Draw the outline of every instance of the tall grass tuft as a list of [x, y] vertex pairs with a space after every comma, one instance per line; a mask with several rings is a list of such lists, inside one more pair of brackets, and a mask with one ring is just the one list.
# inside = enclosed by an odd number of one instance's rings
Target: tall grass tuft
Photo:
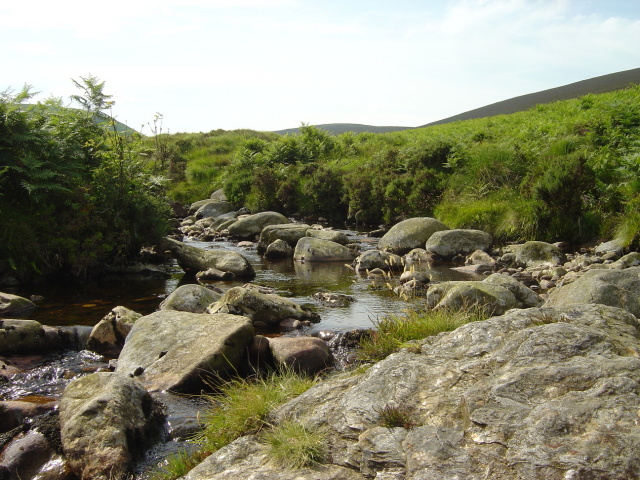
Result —
[[264, 432], [262, 438], [267, 446], [269, 458], [280, 466], [289, 469], [296, 469], [316, 465], [323, 462], [326, 454], [326, 434], [321, 430], [309, 428], [298, 422], [290, 420], [286, 420]]
[[442, 332], [451, 331], [469, 322], [486, 319], [480, 310], [472, 309], [454, 310], [439, 309], [437, 310], [411, 310], [406, 312], [404, 316], [390, 315], [375, 323], [376, 328], [369, 337], [364, 339], [360, 344], [359, 356], [362, 361], [378, 361], [401, 349], [405, 343], [414, 340], [419, 340]]

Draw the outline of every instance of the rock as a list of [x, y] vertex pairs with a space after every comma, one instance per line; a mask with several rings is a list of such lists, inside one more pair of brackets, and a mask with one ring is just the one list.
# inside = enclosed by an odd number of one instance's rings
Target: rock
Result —
[[356, 300], [355, 297], [348, 295], [344, 294], [340, 294], [329, 292], [318, 292], [313, 295], [313, 298], [317, 300], [325, 306], [332, 307], [346, 307]]
[[632, 267], [622, 270], [589, 270], [570, 284], [559, 287], [550, 293], [547, 304], [556, 307], [566, 306], [572, 304], [579, 304], [594, 303], [623, 308], [640, 319], [640, 267]]
[[85, 349], [93, 327], [79, 325], [77, 326], [60, 326], [56, 327], [50, 326], [43, 326], [46, 339], [46, 350], [56, 351], [73, 350], [77, 351]]
[[311, 228], [308, 224], [292, 223], [286, 223], [284, 224], [268, 225], [262, 229], [257, 246], [257, 251], [260, 255], [264, 254], [268, 246], [277, 240], [281, 240], [285, 242], [293, 248], [295, 246], [299, 239], [305, 237], [307, 232]]
[[351, 251], [346, 247], [337, 243], [325, 240], [309, 237], [303, 237], [297, 243], [294, 252], [294, 260], [308, 262], [350, 262], [354, 259]]
[[319, 230], [315, 229], [311, 229], [306, 232], [306, 236], [331, 241], [343, 245], [349, 244], [349, 239], [345, 233], [327, 229]]
[[273, 366], [273, 358], [269, 344], [269, 339], [261, 335], [256, 335], [248, 351], [248, 355], [249, 365], [257, 372]]
[[195, 313], [204, 313], [207, 307], [212, 303], [216, 302], [222, 295], [200, 285], [194, 284], [186, 284], [179, 287], [174, 291], [164, 300], [159, 305], [159, 310], [171, 310]]
[[244, 256], [236, 252], [220, 250], [206, 250], [194, 247], [166, 237], [165, 242], [166, 246], [173, 254], [181, 268], [187, 272], [198, 273], [196, 272], [205, 271], [210, 268], [215, 268], [222, 271], [233, 273], [235, 277], [251, 279], [255, 277], [255, 272], [252, 266]]
[[467, 257], [465, 261], [465, 265], [484, 265], [488, 266], [492, 268], [497, 264], [496, 260], [490, 255], [486, 252], [481, 250], [476, 250]]
[[621, 242], [614, 239], [610, 241], [601, 243], [595, 247], [594, 252], [600, 255], [608, 253], [613, 253], [620, 257], [623, 253], [624, 247]]
[[417, 217], [402, 221], [392, 227], [380, 240], [378, 246], [379, 249], [400, 255], [404, 255], [413, 249], [424, 247], [427, 241], [434, 232], [450, 229], [445, 225], [436, 219], [428, 217]]
[[0, 433], [5, 433], [23, 424], [26, 420], [56, 409], [57, 407], [55, 400], [51, 399], [50, 401], [44, 403], [16, 400], [0, 401]]
[[1, 477], [3, 478], [19, 480], [20, 479], [31, 479], [35, 478], [42, 468], [51, 458], [55, 451], [46, 437], [41, 433], [35, 430], [31, 430], [14, 438], [3, 451], [0, 461], [0, 475], [3, 468], [10, 475]]
[[359, 255], [354, 262], [354, 267], [357, 272], [363, 272], [377, 268], [385, 270], [403, 270], [403, 262], [402, 257], [391, 253], [375, 249], [373, 250], [368, 250]]
[[529, 267], [546, 266], [553, 267], [563, 265], [566, 261], [566, 257], [557, 246], [545, 242], [535, 241], [530, 241], [520, 245], [513, 246], [515, 257], [515, 261], [516, 265], [524, 267]]
[[136, 320], [118, 360], [116, 372], [137, 377], [148, 390], [196, 391], [212, 378], [224, 375], [228, 372], [242, 370], [246, 349], [251, 344], [253, 337], [253, 327], [248, 319], [240, 316], [224, 314], [209, 315], [165, 310], [153, 313]]
[[466, 229], [453, 229], [451, 230], [443, 230], [434, 232], [429, 238], [426, 243], [425, 248], [427, 252], [435, 254], [444, 259], [450, 259], [458, 255], [466, 256], [477, 250], [485, 251], [492, 247], [493, 237], [489, 234], [480, 230]]
[[608, 266], [608, 268], [615, 269], [623, 269], [631, 267], [640, 266], [640, 253], [636, 252], [632, 252], [622, 257]]
[[416, 270], [423, 270], [428, 269], [434, 260], [432, 255], [428, 253], [425, 249], [421, 248], [413, 249], [403, 257], [403, 262], [405, 267], [405, 271]]
[[290, 470], [285, 469], [272, 462], [268, 455], [267, 448], [257, 436], [249, 435], [238, 439], [209, 456], [205, 460], [190, 471], [182, 480], [236, 480], [241, 479], [264, 480], [301, 480], [305, 479], [322, 480], [364, 480], [363, 476], [351, 468], [329, 464], [315, 467]]
[[405, 283], [411, 281], [415, 281], [422, 284], [426, 284], [430, 282], [431, 278], [429, 274], [421, 271], [414, 270], [410, 270], [402, 273], [398, 281], [401, 283]]
[[198, 209], [205, 205], [209, 203], [215, 202], [215, 200], [209, 199], [205, 199], [203, 200], [197, 201], [193, 203], [189, 206], [188, 213], [190, 216], [194, 216], [194, 215]]
[[299, 336], [295, 337], [279, 337], [271, 338], [269, 342], [273, 357], [277, 365], [285, 366], [306, 374], [315, 374], [326, 368], [332, 364], [332, 358], [327, 343], [319, 338], [313, 337], [308, 337]]
[[234, 212], [235, 208], [231, 203], [224, 201], [218, 201], [212, 200], [206, 203], [197, 209], [195, 213], [195, 217], [199, 219], [204, 218], [215, 217], [232, 212]]
[[[623, 310], [599, 305], [577, 305], [561, 309], [541, 308], [511, 311], [506, 315], [464, 325], [456, 330], [423, 340], [420, 348], [391, 355], [360, 374], [338, 377], [319, 383], [278, 409], [273, 420], [290, 419], [326, 430], [331, 448], [331, 464], [347, 465], [369, 478], [385, 478], [398, 469], [404, 469], [405, 479], [508, 479], [633, 478], [637, 463], [640, 427], [637, 423], [638, 389], [640, 382], [640, 326], [637, 319]], [[412, 428], [381, 428], [384, 411], [398, 412], [411, 422]], [[242, 459], [228, 458], [225, 469], [238, 468], [239, 477], [243, 477]]]
[[281, 239], [278, 239], [268, 245], [264, 254], [265, 258], [271, 259], [275, 259], [290, 258], [293, 256], [293, 248], [285, 241]]
[[223, 188], [221, 188], [216, 190], [211, 194], [210, 199], [213, 200], [221, 202], [226, 202], [227, 198]]
[[502, 286], [508, 289], [515, 297], [518, 302], [517, 308], [541, 307], [544, 302], [541, 297], [532, 290], [514, 278], [503, 274], [496, 273], [487, 277], [483, 282]]
[[16, 295], [0, 292], [0, 318], [17, 318], [15, 319], [25, 318], [31, 315], [36, 308], [36, 305], [30, 300]]
[[215, 281], [219, 280], [228, 281], [234, 280], [235, 276], [232, 272], [224, 271], [214, 268], [210, 268], [206, 270], [201, 271], [196, 274], [196, 279], [199, 281]]
[[15, 354], [38, 353], [48, 349], [49, 347], [43, 326], [38, 322], [33, 320], [11, 319], [0, 319], [0, 355]]
[[430, 285], [426, 295], [428, 305], [436, 309], [446, 309], [457, 310], [465, 308], [480, 308], [490, 315], [500, 315], [511, 309], [519, 306], [519, 302], [511, 291], [502, 285], [480, 281], [455, 281]]
[[250, 319], [254, 322], [261, 322], [268, 325], [276, 325], [288, 318], [316, 322], [320, 320], [317, 314], [308, 310], [292, 300], [272, 293], [262, 293], [258, 289], [242, 287], [235, 287], [228, 290], [219, 300], [208, 307], [207, 312], [212, 314], [219, 313], [241, 315]]
[[227, 227], [230, 235], [242, 239], [253, 239], [255, 236], [260, 235], [262, 230], [268, 225], [283, 224], [291, 223], [291, 221], [281, 214], [276, 212], [272, 212], [268, 211], [259, 213], [238, 219], [238, 221]]
[[72, 381], [65, 389], [60, 404], [60, 422], [62, 443], [65, 455], [72, 469], [77, 476], [84, 479], [101, 480], [121, 479], [129, 472], [133, 459], [145, 445], [149, 445], [158, 435], [163, 418], [162, 410], [138, 381], [127, 376], [109, 372], [102, 372], [89, 375]]
[[118, 356], [135, 321], [142, 316], [142, 315], [123, 306], [118, 306], [113, 309], [94, 326], [89, 336], [87, 343], [87, 349], [106, 356], [113, 358]]

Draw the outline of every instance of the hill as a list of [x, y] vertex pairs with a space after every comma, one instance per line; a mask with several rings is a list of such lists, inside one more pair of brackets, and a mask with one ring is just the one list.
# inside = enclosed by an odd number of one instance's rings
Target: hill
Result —
[[[337, 135], [350, 131], [357, 133], [367, 132], [372, 133], [385, 133], [449, 123], [456, 121], [467, 120], [514, 113], [526, 110], [540, 104], [550, 103], [555, 101], [573, 99], [589, 94], [605, 93], [625, 88], [633, 84], [640, 84], [640, 68], [604, 75], [558, 87], [520, 96], [498, 102], [423, 125], [419, 127], [377, 126], [342, 123], [315, 125], [333, 135]], [[300, 132], [299, 128], [291, 128], [273, 132], [281, 135], [290, 134], [296, 134]]]

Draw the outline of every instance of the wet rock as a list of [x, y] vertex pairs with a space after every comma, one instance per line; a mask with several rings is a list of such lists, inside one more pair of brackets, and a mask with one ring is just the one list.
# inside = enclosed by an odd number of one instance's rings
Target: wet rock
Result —
[[300, 329], [303, 325], [300, 321], [296, 319], [289, 318], [283, 320], [279, 323], [279, 327], [281, 332], [289, 332]]
[[570, 284], [559, 287], [550, 293], [547, 305], [559, 307], [575, 304], [595, 303], [623, 308], [640, 319], [640, 271], [640, 267], [633, 267], [622, 270], [589, 270]]
[[[640, 384], [640, 326], [637, 319], [623, 310], [599, 305], [579, 305], [566, 308], [537, 308], [512, 311], [505, 315], [465, 325], [454, 331], [423, 340], [420, 353], [406, 351], [391, 355], [360, 374], [333, 378], [315, 386], [275, 411], [274, 420], [291, 418], [304, 424], [326, 429], [331, 450], [331, 463], [351, 466], [369, 478], [383, 478], [394, 467], [405, 467], [404, 479], [509, 479], [630, 478], [629, 472], [635, 472], [638, 456], [637, 389]], [[382, 412], [401, 407], [414, 427], [398, 429], [381, 429]], [[230, 459], [225, 468], [242, 467], [238, 460]]]
[[254, 331], [250, 321], [242, 316], [223, 314], [201, 314], [173, 311], [159, 311], [138, 319], [132, 329], [118, 360], [116, 372], [134, 376], [149, 390], [196, 391], [209, 379], [218, 376], [223, 376], [230, 371], [242, 370], [246, 349], [253, 340]]
[[454, 229], [450, 230], [443, 230], [434, 232], [429, 238], [426, 243], [425, 248], [427, 252], [435, 254], [444, 259], [450, 259], [458, 255], [466, 256], [477, 250], [484, 251], [490, 249], [493, 242], [493, 237], [489, 234], [480, 230], [466, 229]]
[[21, 354], [37, 352], [41, 352], [49, 348], [43, 326], [38, 322], [33, 320], [13, 319], [0, 319], [0, 354], [4, 355], [11, 354]]
[[104, 372], [90, 375], [72, 381], [65, 390], [60, 403], [60, 422], [62, 443], [65, 455], [74, 473], [80, 478], [96, 480], [109, 480], [123, 477], [129, 472], [133, 459], [143, 446], [150, 444], [156, 438], [163, 420], [163, 411], [137, 380], [117, 373]]
[[285, 241], [281, 239], [278, 239], [273, 242], [267, 246], [264, 254], [265, 258], [271, 259], [275, 259], [290, 258], [293, 256], [293, 248]]
[[318, 292], [313, 295], [313, 298], [320, 302], [325, 306], [332, 307], [346, 307], [351, 305], [356, 299], [352, 296], [344, 294], [340, 294], [329, 292]]
[[226, 272], [231, 272], [238, 278], [255, 278], [255, 272], [252, 266], [244, 256], [236, 252], [220, 250], [206, 250], [194, 247], [166, 237], [165, 242], [166, 247], [171, 251], [181, 268], [187, 272], [195, 273], [213, 268]]
[[290, 299], [271, 293], [262, 293], [258, 288], [244, 287], [235, 287], [228, 290], [219, 300], [208, 307], [207, 312], [212, 314], [217, 313], [240, 315], [249, 318], [254, 322], [262, 322], [268, 325], [276, 325], [287, 318], [291, 318], [303, 321], [308, 320], [314, 322], [319, 322], [319, 316]]
[[402, 273], [398, 281], [401, 283], [405, 283], [411, 281], [415, 281], [422, 284], [426, 284], [430, 282], [431, 278], [429, 274], [425, 272], [414, 270], [410, 270]]
[[186, 284], [179, 287], [160, 303], [159, 310], [171, 310], [195, 313], [204, 313], [208, 306], [218, 300], [222, 295], [200, 285], [194, 284]]
[[125, 343], [125, 340], [136, 320], [142, 316], [142, 315], [123, 306], [118, 306], [113, 309], [94, 326], [87, 342], [87, 349], [106, 356], [113, 357], [117, 357]]
[[354, 262], [354, 267], [357, 272], [363, 272], [377, 268], [385, 270], [403, 270], [403, 262], [402, 257], [385, 251], [375, 249], [373, 250], [368, 250], [359, 255]]
[[327, 343], [320, 339], [315, 337], [299, 337], [278, 337], [270, 339], [269, 343], [274, 360], [277, 365], [290, 367], [299, 372], [307, 374], [315, 374], [326, 368], [332, 364], [332, 358]]
[[225, 281], [229, 281], [234, 280], [235, 276], [232, 272], [224, 271], [214, 268], [210, 268], [206, 270], [201, 271], [196, 274], [196, 279], [199, 281], [216, 281], [220, 280]]
[[286, 223], [284, 224], [268, 225], [262, 230], [257, 246], [258, 254], [264, 254], [269, 246], [275, 241], [280, 240], [286, 243], [293, 249], [300, 238], [305, 237], [307, 232], [312, 227], [306, 224], [294, 223]]
[[29, 317], [37, 307], [32, 301], [16, 295], [0, 292], [0, 318], [15, 318], [17, 319]]
[[292, 222], [280, 213], [267, 211], [268, 212], [262, 212], [238, 219], [238, 221], [232, 224], [227, 227], [230, 235], [237, 238], [244, 239], [252, 239], [261, 234], [262, 230], [268, 225], [285, 224], [291, 223]]
[[417, 217], [402, 221], [392, 227], [380, 240], [378, 247], [379, 249], [400, 255], [403, 255], [416, 248], [423, 248], [433, 233], [444, 230], [449, 230], [449, 228], [441, 222], [433, 218], [427, 217]]
[[403, 262], [405, 267], [405, 271], [417, 270], [421, 270], [428, 269], [429, 267], [434, 261], [433, 255], [429, 253], [423, 248], [417, 248], [412, 250], [403, 257]]
[[345, 233], [336, 231], [328, 229], [316, 230], [318, 229], [311, 229], [306, 231], [306, 236], [326, 240], [337, 243], [342, 245], [346, 245], [349, 243], [349, 239]]
[[0, 401], [0, 433], [6, 432], [20, 426], [28, 419], [38, 416], [55, 409], [58, 404], [52, 399], [46, 403], [39, 403], [28, 401], [14, 400]]
[[4, 469], [6, 473], [2, 478], [8, 480], [33, 479], [39, 473], [43, 466], [49, 462], [54, 454], [54, 450], [45, 436], [36, 430], [31, 430], [16, 437], [5, 447], [0, 458], [0, 472]]
[[566, 257], [557, 246], [545, 242], [535, 241], [530, 241], [520, 245], [513, 246], [515, 257], [514, 259], [517, 266], [527, 267], [546, 266], [552, 267], [557, 266], [562, 266], [566, 261]]
[[297, 243], [294, 252], [294, 260], [308, 262], [351, 262], [353, 259], [353, 255], [347, 247], [331, 241], [308, 237], [303, 237]]

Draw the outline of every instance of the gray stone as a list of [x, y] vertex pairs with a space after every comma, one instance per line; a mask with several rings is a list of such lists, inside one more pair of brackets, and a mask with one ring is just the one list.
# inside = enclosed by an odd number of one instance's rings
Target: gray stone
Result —
[[118, 356], [135, 321], [142, 316], [142, 315], [123, 306], [118, 306], [113, 309], [94, 326], [89, 336], [87, 343], [87, 349], [106, 356], [114, 358]]
[[217, 217], [221, 215], [231, 213], [229, 212], [234, 212], [235, 208], [231, 203], [224, 201], [219, 201], [211, 200], [210, 202], [206, 203], [197, 209], [195, 213], [196, 218], [200, 219], [202, 218]]
[[241, 369], [247, 348], [251, 343], [254, 335], [252, 323], [244, 317], [226, 314], [201, 314], [173, 311], [158, 311], [137, 320], [128, 337], [117, 363], [116, 372], [136, 376], [148, 390], [195, 391], [212, 378]]
[[31, 430], [14, 438], [4, 449], [0, 458], [0, 475], [4, 467], [10, 476], [2, 476], [8, 480], [34, 479], [43, 467], [51, 458], [54, 454], [54, 450], [47, 438], [41, 433], [35, 430]]
[[281, 239], [278, 239], [268, 245], [264, 254], [265, 258], [271, 259], [275, 259], [290, 258], [293, 256], [293, 248], [285, 241]]
[[639, 266], [640, 264], [640, 253], [636, 252], [632, 252], [626, 255], [625, 255], [619, 259], [608, 266], [608, 268], [613, 269], [622, 269]]
[[0, 318], [25, 318], [31, 315], [37, 307], [32, 301], [16, 295], [0, 292]]
[[227, 198], [223, 188], [221, 188], [216, 190], [211, 194], [210, 198], [211, 200], [222, 201], [227, 201]]
[[[454, 331], [423, 340], [419, 354], [415, 349], [394, 354], [372, 366], [363, 373], [327, 379], [276, 410], [274, 420], [291, 419], [328, 431], [332, 464], [348, 465], [370, 478], [397, 473], [404, 466], [403, 478], [408, 480], [449, 479], [482, 480], [601, 478], [633, 478], [636, 471], [640, 433], [637, 417], [640, 376], [640, 325], [637, 319], [623, 310], [601, 305], [577, 305], [560, 309], [538, 308], [512, 311], [505, 315], [465, 325]], [[380, 425], [383, 410], [401, 406], [414, 426], [408, 429], [383, 429]]]
[[295, 246], [299, 239], [305, 237], [307, 232], [311, 228], [308, 224], [292, 223], [286, 223], [284, 224], [268, 225], [262, 229], [257, 246], [257, 250], [258, 254], [264, 254], [268, 246], [277, 240], [281, 240], [285, 242], [293, 248]]
[[15, 319], [0, 319], [0, 355], [15, 354], [38, 353], [49, 348], [44, 328], [39, 322], [33, 320]]
[[416, 248], [413, 249], [402, 257], [405, 268], [406, 271], [415, 270], [424, 270], [429, 269], [434, 260], [432, 255], [427, 252], [424, 248]]
[[481, 250], [476, 250], [469, 255], [465, 260], [465, 265], [486, 265], [492, 267], [496, 265], [496, 260], [490, 255], [486, 252]]
[[354, 296], [344, 294], [340, 294], [331, 292], [318, 292], [313, 295], [313, 298], [317, 300], [325, 306], [332, 307], [347, 307], [351, 305], [356, 300]]
[[515, 297], [518, 302], [518, 308], [540, 307], [544, 302], [541, 297], [532, 290], [511, 276], [496, 273], [487, 277], [483, 282], [502, 286], [508, 289]]
[[238, 219], [238, 221], [232, 224], [227, 227], [230, 235], [242, 239], [252, 239], [261, 233], [264, 228], [269, 225], [282, 224], [287, 224], [292, 222], [280, 213], [267, 211], [268, 212], [262, 212]]
[[331, 241], [308, 237], [303, 237], [297, 243], [294, 252], [294, 260], [308, 262], [351, 262], [353, 259], [353, 255], [347, 247]]
[[557, 288], [549, 294], [548, 305], [559, 307], [577, 303], [580, 304], [593, 303], [607, 305], [622, 308], [640, 318], [640, 267], [633, 267], [623, 270], [588, 270], [580, 277], [571, 283]]
[[545, 242], [535, 241], [530, 241], [520, 245], [513, 246], [515, 257], [515, 262], [517, 266], [527, 267], [550, 266], [548, 267], [562, 266], [566, 261], [566, 256], [561, 252], [559, 248], [554, 245]]
[[213, 314], [219, 313], [241, 315], [250, 319], [254, 322], [260, 322], [270, 325], [277, 325], [283, 320], [289, 318], [319, 322], [319, 316], [290, 299], [271, 293], [262, 293], [259, 289], [243, 287], [235, 287], [228, 290], [219, 300], [208, 307], [207, 312]]
[[289, 367], [299, 372], [307, 374], [315, 374], [326, 368], [332, 364], [332, 357], [326, 342], [316, 337], [309, 337], [297, 336], [295, 337], [279, 337], [271, 338], [269, 342], [271, 351], [274, 359], [277, 365]]
[[516, 308], [520, 305], [514, 294], [507, 288], [499, 284], [489, 283], [482, 281], [453, 281], [429, 285], [426, 296], [428, 305], [436, 309], [458, 310], [465, 308], [479, 308], [491, 315], [497, 315], [505, 313], [509, 309]]
[[252, 266], [244, 256], [236, 252], [221, 250], [206, 250], [191, 246], [173, 239], [167, 238], [165, 240], [166, 247], [170, 250], [180, 266], [185, 271], [195, 273], [213, 268], [226, 272], [231, 272], [238, 278], [244, 278], [251, 279], [255, 277], [255, 272]]
[[391, 270], [403, 270], [403, 260], [400, 256], [380, 250], [375, 249], [373, 250], [368, 250], [359, 255], [354, 261], [354, 265], [356, 272], [363, 272], [377, 268], [382, 269], [386, 271]]
[[222, 295], [203, 286], [195, 284], [186, 284], [180, 286], [174, 291], [164, 300], [159, 305], [159, 310], [172, 310], [196, 313], [204, 313], [207, 307], [219, 299]]
[[624, 250], [624, 247], [621, 242], [614, 239], [610, 241], [601, 243], [596, 246], [594, 250], [595, 253], [598, 254], [613, 253], [619, 256], [621, 256]]
[[137, 380], [117, 373], [102, 372], [89, 375], [72, 381], [65, 389], [60, 404], [60, 421], [62, 445], [67, 459], [73, 471], [79, 478], [97, 480], [121, 479], [129, 473], [135, 454], [140, 452], [143, 447], [150, 444], [157, 436], [163, 417], [162, 410]]
[[425, 249], [428, 253], [433, 253], [444, 259], [449, 259], [459, 255], [465, 256], [477, 250], [485, 251], [492, 247], [493, 237], [488, 233], [479, 230], [467, 229], [453, 229], [451, 230], [442, 230], [433, 233], [426, 242]]
[[404, 255], [413, 249], [424, 247], [427, 241], [434, 232], [450, 229], [445, 225], [436, 219], [428, 217], [417, 217], [402, 221], [392, 227], [380, 240], [378, 246], [379, 249], [400, 255]]
[[345, 233], [333, 230], [325, 229], [321, 230], [315, 229], [310, 229], [306, 232], [306, 236], [330, 241], [344, 245], [349, 244], [349, 239]]

